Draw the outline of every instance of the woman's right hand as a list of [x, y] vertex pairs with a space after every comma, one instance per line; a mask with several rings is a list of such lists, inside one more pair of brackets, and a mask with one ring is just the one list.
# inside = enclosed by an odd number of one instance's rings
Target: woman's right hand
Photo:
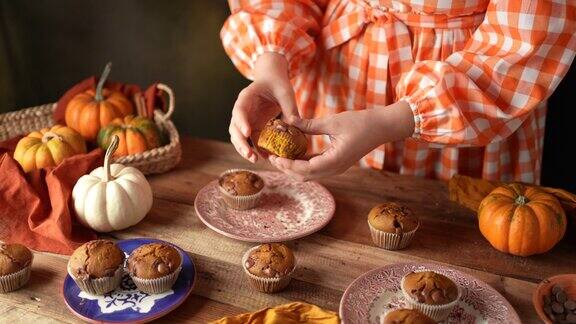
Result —
[[259, 56], [254, 68], [255, 77], [254, 82], [240, 92], [233, 108], [229, 131], [232, 144], [241, 156], [253, 163], [257, 162], [258, 156], [255, 151], [256, 148], [249, 145], [248, 139], [251, 138], [255, 147], [260, 131], [268, 120], [282, 113], [283, 118], [299, 117], [292, 85], [290, 81], [288, 70], [288, 62], [282, 54], [267, 52]]

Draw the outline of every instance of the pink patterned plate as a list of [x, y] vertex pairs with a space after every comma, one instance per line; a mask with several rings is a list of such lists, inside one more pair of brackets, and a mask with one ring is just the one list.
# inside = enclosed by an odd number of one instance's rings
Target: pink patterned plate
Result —
[[217, 180], [211, 182], [199, 191], [195, 200], [195, 206], [196, 212], [202, 222], [210, 228], [223, 235], [243, 241], [263, 243], [287, 241], [297, 239], [311, 234], [323, 228], [331, 219], [335, 210], [335, 202], [333, 197], [327, 189], [318, 183], [314, 182], [298, 182], [278, 172], [263, 171], [257, 173], [264, 179], [266, 186], [261, 197], [260, 205], [252, 210], [240, 211], [229, 208], [221, 198]]
[[391, 310], [407, 306], [404, 298], [400, 289], [400, 281], [403, 276], [412, 271], [432, 270], [444, 274], [453, 280], [462, 290], [462, 298], [451, 313], [445, 323], [505, 323], [516, 324], [521, 322], [515, 310], [503, 296], [490, 286], [482, 281], [462, 272], [435, 264], [402, 263], [393, 264], [367, 272], [358, 278], [346, 289], [341, 300], [339, 313], [343, 323], [349, 324], [356, 323], [380, 323], [381, 317]]

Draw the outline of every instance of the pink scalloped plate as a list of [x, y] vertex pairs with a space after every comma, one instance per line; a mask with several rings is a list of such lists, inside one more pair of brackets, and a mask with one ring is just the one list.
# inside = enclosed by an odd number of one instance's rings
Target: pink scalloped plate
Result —
[[400, 283], [403, 276], [412, 271], [432, 270], [445, 275], [453, 280], [462, 290], [462, 296], [459, 302], [444, 323], [507, 323], [512, 324], [521, 323], [517, 313], [505, 298], [488, 284], [472, 276], [450, 268], [435, 264], [402, 263], [390, 265], [367, 272], [358, 278], [346, 289], [341, 300], [339, 313], [343, 323], [350, 324], [363, 323], [380, 324], [382, 316], [394, 309], [408, 307], [400, 289]]
[[221, 198], [217, 180], [211, 182], [199, 191], [195, 200], [195, 207], [197, 215], [203, 223], [213, 230], [228, 237], [243, 241], [263, 243], [289, 241], [309, 235], [323, 228], [333, 217], [335, 210], [335, 202], [333, 197], [327, 189], [318, 183], [314, 182], [298, 182], [279, 172], [262, 171], [257, 173], [264, 179], [266, 186], [260, 200], [259, 206], [251, 210], [241, 211], [229, 208]]

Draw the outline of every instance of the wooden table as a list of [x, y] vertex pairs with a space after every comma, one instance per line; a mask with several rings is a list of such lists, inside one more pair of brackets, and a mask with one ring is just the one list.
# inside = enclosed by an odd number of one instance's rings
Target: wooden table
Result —
[[[237, 167], [264, 169], [265, 165], [251, 165], [240, 158], [229, 144], [213, 141], [183, 138], [183, 160], [176, 169], [168, 173], [150, 177], [155, 199], [152, 211], [140, 224], [127, 230], [111, 233], [114, 238], [154, 237], [175, 243], [187, 251], [198, 267], [198, 281], [192, 294], [182, 306], [164, 318], [162, 322], [184, 321], [204, 322], [225, 316], [298, 300], [310, 302], [337, 312], [342, 293], [351, 282], [366, 271], [392, 263], [412, 261], [417, 262], [439, 262], [473, 275], [491, 285], [509, 300], [525, 323], [539, 322], [531, 303], [532, 293], [538, 281], [554, 274], [576, 272], [576, 254], [573, 243], [562, 242], [551, 252], [540, 256], [524, 258], [505, 255], [492, 248], [478, 231], [476, 218], [474, 213], [449, 201], [446, 185], [442, 182], [354, 168], [342, 175], [321, 181], [335, 196], [337, 207], [333, 220], [320, 232], [287, 244], [296, 252], [299, 266], [289, 287], [283, 292], [270, 295], [254, 291], [245, 279], [240, 262], [243, 252], [254, 244], [231, 240], [205, 227], [196, 216], [193, 203], [197, 192], [226, 169]], [[3, 322], [80, 322], [68, 310], [60, 293], [66, 272], [67, 256], [36, 252], [31, 281], [21, 290], [7, 294], [0, 294], [0, 317]], [[387, 251], [373, 246], [365, 218], [371, 207], [384, 200], [394, 200], [410, 206], [420, 217], [422, 224], [414, 240], [408, 249], [401, 251]]]

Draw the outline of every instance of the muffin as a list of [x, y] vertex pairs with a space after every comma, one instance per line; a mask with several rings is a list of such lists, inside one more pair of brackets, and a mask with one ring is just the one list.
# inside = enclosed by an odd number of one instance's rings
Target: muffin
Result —
[[308, 141], [305, 135], [301, 130], [278, 119], [270, 119], [261, 132], [258, 139], [258, 147], [273, 155], [294, 160], [303, 158], [307, 151]]
[[397, 309], [387, 313], [381, 320], [381, 324], [436, 324], [436, 321], [433, 320], [419, 311], [411, 309]]
[[79, 287], [82, 290], [93, 295], [102, 295], [114, 290], [120, 285], [123, 274], [123, 268], [125, 257], [124, 253], [113, 241], [107, 240], [94, 240], [84, 244], [75, 250], [69, 260], [67, 268], [69, 274]]
[[420, 311], [434, 320], [439, 321], [446, 319], [460, 298], [460, 291], [455, 283], [447, 277], [441, 274], [431, 271], [422, 271], [420, 272], [412, 272], [403, 277], [401, 284], [402, 292], [408, 303], [413, 308]]
[[234, 209], [241, 210], [246, 210], [256, 207], [258, 203], [264, 187], [264, 182], [262, 178], [253, 172], [246, 170], [233, 169], [225, 172], [219, 177], [219, 188], [223, 199], [228, 206]]
[[258, 246], [252, 248], [246, 252], [242, 260], [244, 270], [253, 286], [260, 291], [270, 293], [279, 291], [286, 287], [290, 281], [292, 273], [295, 268], [295, 258], [293, 253], [286, 245], [277, 243], [269, 243]]
[[387, 202], [374, 207], [369, 213], [368, 218], [368, 222], [373, 240], [376, 245], [389, 250], [403, 249], [412, 241], [413, 237], [419, 226], [419, 222], [415, 215], [408, 207], [392, 202]]
[[27, 283], [30, 277], [33, 255], [29, 249], [21, 244], [13, 243], [14, 244], [0, 242], [0, 293], [6, 293], [20, 288]]
[[133, 281], [139, 290], [151, 294], [156, 294], [164, 292], [172, 288], [177, 279], [182, 267], [182, 257], [177, 249], [170, 245], [162, 243], [151, 243], [140, 246], [129, 255], [127, 269]]

